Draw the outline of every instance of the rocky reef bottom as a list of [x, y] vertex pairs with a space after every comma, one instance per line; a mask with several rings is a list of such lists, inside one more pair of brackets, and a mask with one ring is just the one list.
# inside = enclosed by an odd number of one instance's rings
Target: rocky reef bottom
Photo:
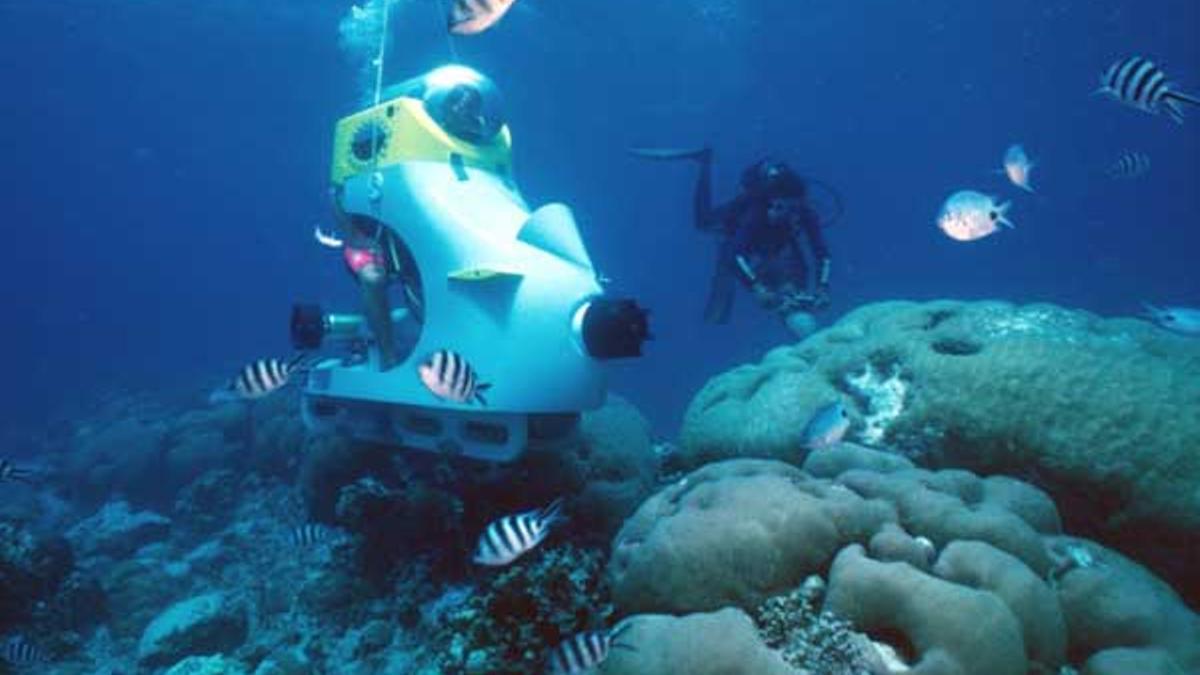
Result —
[[[1053, 496], [1013, 477], [921, 468], [903, 453], [842, 442], [811, 452], [800, 466], [772, 459], [729, 459], [679, 471], [669, 444], [652, 445], [633, 408], [621, 402], [582, 422], [580, 443], [506, 469], [442, 461], [368, 445], [306, 440], [295, 461], [209, 468], [159, 503], [114, 495], [101, 502], [70, 502], [69, 482], [48, 468], [44, 482], [11, 487], [0, 516], [0, 672], [112, 675], [520, 674], [545, 672], [551, 650], [587, 630], [603, 637], [597, 675], [816, 675], [916, 673], [961, 675], [1200, 673], [1200, 619], [1165, 582], [1117, 551], [1065, 532]], [[503, 514], [544, 505], [544, 495], [566, 492], [568, 520], [543, 543], [508, 566], [472, 565], [471, 552], [484, 526]]]

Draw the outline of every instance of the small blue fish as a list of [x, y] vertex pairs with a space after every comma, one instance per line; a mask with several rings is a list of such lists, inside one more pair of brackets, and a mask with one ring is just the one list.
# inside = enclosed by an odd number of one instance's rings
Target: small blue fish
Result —
[[815, 450], [829, 447], [841, 442], [849, 428], [851, 420], [843, 403], [839, 400], [820, 408], [808, 423], [805, 428], [802, 435], [802, 447], [809, 450]]
[[1181, 307], [1157, 307], [1143, 302], [1147, 318], [1163, 328], [1186, 335], [1200, 336], [1200, 309]]

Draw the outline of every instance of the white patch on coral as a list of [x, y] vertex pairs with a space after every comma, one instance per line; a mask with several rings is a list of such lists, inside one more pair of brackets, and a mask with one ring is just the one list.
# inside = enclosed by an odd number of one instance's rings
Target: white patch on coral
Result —
[[889, 673], [902, 673], [911, 671], [910, 667], [899, 655], [896, 649], [886, 643], [875, 641], [871, 641], [871, 643], [887, 668]]
[[894, 368], [885, 376], [872, 365], [868, 365], [859, 375], [847, 376], [846, 383], [867, 401], [867, 412], [863, 419], [864, 427], [859, 439], [870, 445], [878, 444], [882, 442], [889, 426], [903, 413], [908, 384], [901, 377], [898, 368]]
[[925, 553], [927, 561], [930, 565], [934, 562], [937, 556], [937, 551], [936, 547], [932, 541], [924, 536], [918, 536], [913, 539], [921, 548]]

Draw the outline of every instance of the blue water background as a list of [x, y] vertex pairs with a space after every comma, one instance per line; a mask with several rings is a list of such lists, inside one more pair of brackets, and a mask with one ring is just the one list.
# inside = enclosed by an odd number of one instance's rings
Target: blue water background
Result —
[[[896, 298], [992, 298], [1063, 303], [1108, 315], [1135, 314], [1142, 300], [1200, 305], [1200, 109], [1182, 126], [1090, 96], [1100, 72], [1115, 58], [1136, 52], [1156, 58], [1185, 91], [1200, 92], [1200, 5], [1192, 0], [1046, 2], [711, 0], [520, 0], [494, 32], [457, 43], [461, 60], [491, 75], [505, 93], [520, 186], [532, 204], [563, 200], [574, 208], [597, 265], [624, 292], [652, 308], [656, 339], [643, 360], [615, 366], [612, 386], [641, 405], [664, 435], [674, 433], [687, 401], [708, 377], [787, 340], [786, 331], [742, 294], [731, 325], [710, 328], [699, 321], [713, 258], [713, 240], [690, 230], [690, 197], [695, 167], [637, 161], [623, 153], [627, 144], [711, 144], [716, 150], [717, 195], [730, 197], [742, 166], [769, 152], [838, 187], [847, 213], [828, 233], [834, 253], [832, 318], [865, 302]], [[197, 398], [245, 359], [288, 352], [286, 317], [294, 298], [353, 309], [357, 296], [337, 257], [311, 243], [311, 226], [328, 221], [326, 196], [332, 127], [362, 96], [362, 79], [339, 45], [337, 25], [349, 2], [0, 0], [0, 145], [2, 149], [5, 384], [2, 397], [5, 432], [42, 425], [109, 390], [150, 387]], [[936, 210], [949, 192], [967, 186], [1012, 199], [1016, 229], [970, 245], [948, 241], [933, 225]], [[435, 1], [415, 0], [399, 12], [388, 70], [397, 81], [447, 61], [448, 49]], [[1036, 196], [1019, 193], [994, 174], [1007, 144], [1020, 141], [1036, 161]], [[1145, 151], [1155, 164], [1143, 181], [1111, 182], [1102, 169], [1124, 149]]]

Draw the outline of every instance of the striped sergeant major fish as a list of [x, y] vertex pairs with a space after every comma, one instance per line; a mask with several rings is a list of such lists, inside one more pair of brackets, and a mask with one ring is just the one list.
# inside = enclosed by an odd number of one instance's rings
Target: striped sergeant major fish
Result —
[[559, 498], [544, 508], [502, 517], [489, 524], [479, 539], [473, 559], [475, 563], [487, 566], [506, 566], [544, 542], [554, 524], [565, 518], [561, 513], [563, 500]]
[[0, 647], [0, 658], [11, 666], [16, 667], [46, 662], [48, 660], [44, 652], [35, 645], [27, 641], [24, 637], [17, 635], [9, 638]]
[[1140, 177], [1148, 173], [1151, 168], [1151, 158], [1146, 154], [1139, 151], [1125, 151], [1106, 169], [1107, 176], [1117, 179], [1132, 179]]
[[1134, 108], [1153, 114], [1165, 113], [1177, 123], [1182, 124], [1184, 118], [1182, 104], [1200, 105], [1200, 99], [1176, 91], [1173, 84], [1167, 81], [1165, 73], [1151, 61], [1143, 57], [1134, 55], [1117, 60], [1101, 75], [1099, 88], [1095, 93], [1105, 95]]
[[320, 546], [333, 540], [338, 535], [338, 531], [333, 528], [317, 523], [306, 523], [294, 528], [291, 534], [292, 544], [298, 548], [310, 548]]
[[418, 368], [418, 374], [423, 384], [433, 395], [444, 400], [467, 404], [477, 401], [480, 405], [487, 406], [483, 393], [492, 385], [479, 381], [476, 371], [464, 357], [453, 351], [442, 349], [431, 354]]
[[574, 635], [558, 645], [551, 653], [547, 661], [547, 675], [575, 675], [590, 672], [605, 660], [612, 649], [622, 648], [634, 651], [632, 646], [618, 642], [618, 638], [631, 624], [626, 621], [609, 631], [588, 631]]
[[5, 482], [21, 482], [28, 483], [32, 482], [33, 472], [29, 470], [20, 468], [8, 459], [0, 458], [0, 483]]
[[289, 383], [291, 376], [305, 367], [304, 362], [308, 355], [303, 353], [286, 362], [276, 358], [257, 359], [243, 366], [227, 385], [213, 392], [209, 397], [210, 403], [257, 400], [278, 391]]
[[512, 6], [515, 0], [453, 0], [447, 20], [448, 29], [452, 34], [461, 35], [472, 35], [484, 32], [500, 21]]

